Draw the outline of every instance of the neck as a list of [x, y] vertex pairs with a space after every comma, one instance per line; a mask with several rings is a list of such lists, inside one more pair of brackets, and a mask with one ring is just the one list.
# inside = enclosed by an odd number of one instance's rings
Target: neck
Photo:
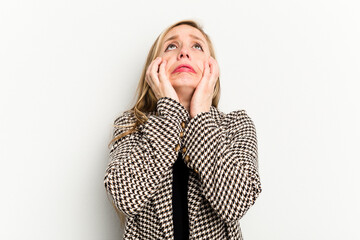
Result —
[[176, 90], [179, 100], [181, 104], [182, 105], [183, 105], [190, 115], [190, 105], [193, 93], [194, 93], [194, 89], [193, 89], [186, 91], [184, 89], [182, 90]]
[[179, 100], [182, 106], [183, 105], [186, 109], [190, 114], [190, 104], [191, 98], [182, 96], [178, 96], [179, 98]]

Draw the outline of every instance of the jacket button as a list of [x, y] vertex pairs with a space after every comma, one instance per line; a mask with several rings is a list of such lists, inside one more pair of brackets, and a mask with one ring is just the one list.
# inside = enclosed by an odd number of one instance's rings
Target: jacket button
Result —
[[185, 126], [185, 122], [181, 122], [181, 127], [184, 129], [186, 125]]
[[185, 148], [187, 147], [183, 147], [182, 152], [185, 153], [187, 149]]
[[184, 136], [184, 132], [180, 132], [180, 137], [182, 138]]
[[187, 163], [190, 159], [189, 155], [186, 155], [185, 158], [185, 159]]
[[175, 148], [176, 153], [180, 148], [180, 145], [178, 143]]

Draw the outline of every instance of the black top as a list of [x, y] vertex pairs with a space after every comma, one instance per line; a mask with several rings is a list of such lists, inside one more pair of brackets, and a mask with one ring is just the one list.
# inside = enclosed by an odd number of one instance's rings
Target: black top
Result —
[[184, 162], [182, 156], [181, 152], [179, 150], [179, 154], [177, 159], [173, 166], [173, 185], [172, 189], [173, 193], [172, 199], [173, 209], [174, 236], [174, 240], [182, 240], [189, 239], [189, 229], [188, 210], [187, 191], [188, 187], [189, 169]]

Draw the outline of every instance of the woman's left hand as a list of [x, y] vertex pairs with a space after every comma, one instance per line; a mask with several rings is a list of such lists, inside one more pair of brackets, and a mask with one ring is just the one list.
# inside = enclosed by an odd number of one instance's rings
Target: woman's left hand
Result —
[[198, 113], [203, 112], [209, 112], [212, 104], [213, 95], [216, 82], [219, 76], [219, 67], [217, 62], [211, 55], [208, 60], [203, 64], [205, 65], [202, 78], [198, 84], [192, 97], [190, 105], [190, 116], [191, 118], [195, 117]]

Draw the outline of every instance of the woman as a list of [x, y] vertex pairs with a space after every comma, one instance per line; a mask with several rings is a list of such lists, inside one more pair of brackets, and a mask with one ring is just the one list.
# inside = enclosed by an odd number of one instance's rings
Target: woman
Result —
[[253, 122], [244, 109], [225, 114], [217, 109], [220, 91], [219, 70], [210, 38], [195, 21], [188, 20], [175, 23], [162, 32], [151, 47], [138, 87], [139, 96], [136, 105], [115, 119], [114, 138], [111, 142], [110, 159], [104, 180], [105, 187], [115, 208], [127, 218], [124, 239], [242, 239], [239, 220], [253, 204], [262, 190], [258, 171], [256, 130]]

